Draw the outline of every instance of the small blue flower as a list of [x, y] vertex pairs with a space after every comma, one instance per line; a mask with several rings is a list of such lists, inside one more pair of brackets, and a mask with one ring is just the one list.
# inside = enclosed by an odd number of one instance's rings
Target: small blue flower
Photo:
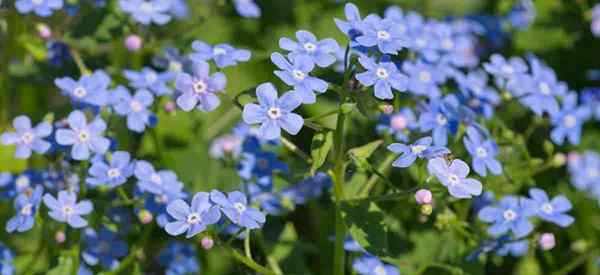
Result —
[[4, 133], [0, 136], [0, 140], [3, 145], [16, 145], [15, 158], [26, 159], [30, 157], [32, 152], [33, 151], [40, 154], [44, 154], [50, 149], [51, 144], [43, 138], [45, 138], [51, 135], [53, 129], [51, 124], [47, 122], [42, 122], [33, 128], [30, 119], [26, 116], [18, 116], [13, 121], [13, 126], [16, 132], [8, 132]]
[[194, 52], [190, 54], [190, 58], [195, 61], [203, 61], [208, 62], [209, 60], [213, 60], [218, 68], [222, 68], [230, 66], [235, 66], [239, 62], [246, 62], [251, 58], [251, 53], [249, 50], [241, 49], [237, 49], [232, 46], [228, 44], [218, 44], [214, 46], [211, 46], [205, 42], [196, 40], [192, 44], [192, 48]]
[[282, 196], [289, 199], [297, 205], [302, 205], [308, 202], [309, 200], [319, 198], [323, 194], [323, 190], [326, 189], [331, 188], [332, 184], [331, 177], [325, 173], [319, 172], [312, 177], [299, 182], [292, 186], [284, 189], [281, 192]]
[[511, 230], [516, 238], [521, 238], [526, 236], [533, 231], [533, 225], [528, 219], [536, 214], [537, 209], [534, 203], [524, 198], [519, 198], [512, 196], [506, 196], [499, 201], [497, 206], [489, 206], [485, 207], [479, 211], [478, 216], [481, 221], [488, 223], [493, 223], [493, 225], [487, 229], [489, 233], [494, 236], [501, 236]]
[[413, 110], [407, 107], [404, 107], [394, 114], [386, 115], [385, 114], [381, 116], [377, 125], [376, 126], [376, 130], [378, 134], [389, 134], [393, 136], [396, 141], [408, 142], [408, 136], [411, 130], [417, 128], [416, 120]]
[[210, 197], [208, 193], [204, 192], [199, 192], [192, 198], [191, 206], [182, 200], [180, 199], [171, 202], [167, 207], [167, 211], [176, 221], [167, 223], [164, 228], [168, 234], [175, 236], [179, 235], [187, 231], [186, 238], [190, 238], [205, 230], [207, 226], [218, 222], [221, 217], [221, 213], [218, 207], [210, 203]]
[[491, 118], [494, 112], [494, 107], [500, 104], [501, 99], [496, 91], [491, 87], [487, 85], [488, 79], [487, 75], [484, 71], [478, 70], [476, 71], [472, 71], [466, 75], [459, 74], [459, 77], [456, 79], [461, 90], [459, 97], [464, 104], [477, 113], [481, 114], [486, 118]]
[[530, 0], [521, 0], [514, 4], [509, 12], [506, 16], [506, 20], [515, 28], [521, 30], [527, 29], [534, 21], [536, 17], [536, 9], [534, 3]]
[[467, 178], [470, 170], [468, 165], [463, 161], [459, 159], [453, 160], [449, 165], [445, 159], [441, 158], [434, 158], [429, 161], [427, 167], [429, 174], [435, 176], [442, 184], [448, 188], [450, 195], [457, 198], [470, 198], [474, 196], [479, 196], [482, 192], [482, 184], [478, 180]]
[[190, 111], [195, 107], [201, 111], [208, 112], [217, 108], [220, 104], [220, 99], [216, 94], [224, 90], [226, 85], [227, 80], [225, 74], [218, 72], [209, 76], [210, 69], [209, 64], [203, 61], [194, 61], [192, 68], [192, 74], [184, 73], [178, 74], [176, 81], [176, 89], [182, 93], [177, 99], [177, 104], [183, 111]]
[[361, 34], [362, 25], [362, 21], [359, 10], [355, 5], [351, 3], [347, 3], [344, 8], [344, 10], [347, 21], [345, 21], [335, 18], [334, 19], [336, 25], [341, 31], [352, 39]]
[[498, 175], [502, 173], [502, 165], [496, 158], [499, 152], [498, 146], [495, 141], [491, 140], [492, 139], [485, 140], [480, 131], [473, 127], [467, 127], [467, 135], [462, 139], [466, 149], [473, 158], [472, 166], [476, 173], [484, 177], [487, 175], [488, 168], [492, 174]]
[[396, 267], [392, 265], [385, 264], [380, 260], [376, 257], [371, 255], [366, 255], [362, 257], [357, 259], [353, 263], [353, 267], [356, 272], [361, 275], [400, 275], [400, 273]]
[[262, 227], [266, 220], [265, 215], [258, 210], [249, 206], [246, 197], [243, 193], [236, 191], [229, 193], [227, 197], [219, 191], [213, 190], [210, 194], [210, 199], [220, 207], [222, 212], [227, 216], [230, 221], [237, 225], [250, 229], [256, 229]]
[[125, 183], [129, 177], [133, 175], [134, 169], [134, 165], [131, 161], [130, 153], [122, 151], [117, 151], [111, 155], [110, 159], [107, 164], [104, 160], [99, 160], [93, 161], [91, 166], [88, 172], [89, 176], [86, 181], [91, 187], [106, 186], [109, 188], [114, 188]]
[[[581, 156], [571, 153], [569, 158], [568, 169], [570, 174], [571, 182], [576, 188], [580, 190], [585, 191], [592, 189], [600, 180], [600, 156], [598, 153], [591, 151], [587, 151]], [[575, 156], [572, 159], [571, 155]]]
[[49, 216], [57, 221], [69, 224], [72, 228], [81, 228], [87, 226], [89, 223], [80, 216], [87, 215], [93, 211], [93, 204], [88, 200], [83, 200], [78, 203], [76, 202], [77, 198], [75, 193], [67, 191], [60, 191], [58, 194], [58, 200], [50, 194], [45, 194], [43, 197], [44, 204], [50, 209]]
[[155, 23], [159, 25], [163, 25], [170, 21], [171, 17], [168, 13], [171, 7], [171, 1], [167, 0], [119, 0], [119, 7], [125, 12], [130, 14], [134, 19], [136, 21], [144, 25], [148, 25], [151, 23]]
[[401, 154], [401, 156], [395, 160], [392, 164], [392, 166], [397, 167], [404, 168], [408, 167], [414, 163], [417, 158], [428, 158], [441, 157], [451, 152], [446, 147], [438, 146], [431, 146], [432, 141], [432, 137], [424, 137], [417, 140], [414, 144], [408, 145], [397, 143], [390, 144], [387, 149], [397, 154]]
[[127, 117], [127, 128], [136, 132], [141, 133], [145, 130], [147, 126], [152, 126], [154, 120], [156, 120], [155, 116], [149, 109], [152, 105], [154, 101], [153, 94], [146, 90], [139, 90], [132, 96], [128, 90], [122, 86], [118, 86], [113, 93], [113, 104], [115, 112], [119, 115]]
[[164, 192], [175, 190], [181, 190], [183, 187], [183, 183], [177, 180], [177, 175], [172, 171], [168, 170], [164, 170], [156, 171], [153, 166], [149, 162], [145, 161], [137, 161], [134, 173], [138, 180], [137, 184], [141, 191], [149, 192], [155, 194], [161, 194]]
[[563, 99], [562, 109], [550, 117], [554, 127], [550, 135], [553, 142], [559, 145], [564, 143], [566, 137], [571, 144], [575, 145], [579, 144], [581, 136], [582, 127], [585, 121], [591, 117], [590, 109], [584, 106], [577, 106], [577, 100], [578, 96], [573, 92], [566, 95]]
[[160, 265], [166, 268], [165, 275], [175, 275], [196, 274], [200, 271], [200, 267], [196, 259], [197, 253], [195, 245], [176, 241], [170, 241], [166, 248], [161, 251], [158, 258]]
[[234, 2], [234, 6], [238, 14], [242, 16], [242, 17], [253, 18], [259, 18], [261, 15], [261, 11], [260, 7], [256, 4], [254, 0], [233, 0]]
[[507, 82], [514, 79], [518, 76], [526, 73], [528, 69], [527, 64], [521, 58], [517, 57], [512, 57], [507, 60], [502, 55], [498, 54], [492, 54], [489, 63], [484, 63], [483, 66], [486, 71], [492, 75], [495, 76], [499, 83], [500, 87], [504, 88]]
[[288, 166], [283, 162], [278, 159], [278, 155], [272, 152], [268, 151], [259, 150], [252, 153], [244, 153], [238, 167], [238, 173], [242, 179], [249, 180], [253, 177], [259, 178], [267, 177], [271, 177], [275, 170], [286, 172], [288, 171]]
[[503, 243], [501, 245], [496, 251], [496, 254], [502, 256], [511, 255], [515, 257], [519, 257], [523, 256], [527, 253], [529, 244], [528, 240], [522, 240], [518, 241], [515, 241]]
[[536, 188], [529, 189], [529, 194], [535, 206], [536, 211], [536, 215], [543, 220], [554, 223], [562, 227], [567, 227], [573, 223], [575, 219], [571, 216], [564, 213], [571, 210], [572, 206], [570, 202], [566, 197], [561, 195], [557, 196], [550, 200], [548, 196], [544, 190]]
[[8, 247], [1, 243], [0, 244], [0, 274], [3, 275], [11, 275], [15, 274], [15, 269], [13, 264], [13, 260], [14, 256], [12, 252]]
[[524, 74], [517, 77], [515, 87], [510, 89], [519, 97], [521, 103], [531, 109], [536, 115], [540, 116], [545, 112], [552, 116], [559, 112], [559, 106], [555, 96], [564, 96], [568, 89], [566, 84], [557, 80], [555, 72], [550, 68], [541, 63], [541, 61], [534, 57], [530, 58], [531, 69], [532, 73], [529, 75]]
[[43, 17], [47, 17], [53, 14], [53, 10], [60, 10], [63, 6], [63, 0], [18, 0], [14, 3], [16, 8], [20, 13], [25, 14], [33, 11], [37, 15]]
[[86, 249], [82, 251], [81, 257], [88, 265], [93, 266], [99, 264], [103, 267], [112, 270], [118, 267], [120, 262], [119, 258], [125, 257], [128, 253], [127, 243], [118, 239], [116, 233], [104, 227], [103, 227], [97, 232], [91, 228], [87, 228], [85, 231], [85, 237]]
[[168, 204], [178, 199], [182, 199], [187, 198], [188, 195], [183, 191], [183, 186], [178, 188], [173, 186], [170, 186], [174, 188], [167, 189], [163, 189], [158, 193], [154, 193], [149, 196], [146, 196], [144, 202], [144, 208], [152, 213], [154, 216], [157, 224], [162, 228], [169, 222], [171, 221], [167, 212], [167, 208]]
[[435, 145], [441, 146], [445, 146], [447, 143], [449, 133], [452, 134], [456, 133], [459, 125], [460, 119], [454, 105], [456, 103], [449, 97], [442, 99], [431, 99], [429, 103], [419, 117], [419, 127], [422, 132], [427, 132], [431, 131]]
[[130, 86], [136, 89], [147, 90], [154, 92], [158, 96], [171, 94], [172, 90], [169, 88], [167, 83], [173, 79], [174, 74], [171, 72], [165, 72], [159, 73], [152, 69], [145, 66], [141, 71], [125, 70], [124, 69], [123, 74], [128, 80]]
[[333, 64], [336, 60], [334, 54], [340, 50], [338, 43], [333, 39], [325, 39], [318, 41], [316, 37], [311, 33], [302, 29], [301, 31], [296, 32], [297, 43], [290, 38], [284, 37], [279, 40], [279, 46], [283, 49], [289, 51], [288, 57], [290, 60], [294, 60], [300, 56], [304, 56], [320, 67], [327, 67]]
[[169, 72], [177, 74], [181, 72], [184, 68], [186, 64], [190, 62], [190, 60], [180, 54], [179, 49], [171, 47], [164, 48], [163, 55], [155, 56], [153, 59], [153, 63], [156, 67], [164, 69]]
[[110, 145], [110, 140], [102, 136], [107, 127], [105, 122], [99, 117], [95, 118], [90, 124], [88, 124], [84, 113], [80, 111], [72, 111], [68, 118], [69, 129], [58, 129], [56, 132], [56, 140], [58, 144], [66, 146], [72, 146], [71, 157], [76, 160], [87, 160], [91, 155], [90, 151], [99, 154], [105, 154]]
[[394, 96], [392, 92], [392, 88], [399, 91], [407, 91], [408, 79], [404, 74], [400, 73], [395, 64], [389, 61], [382, 60], [380, 63], [376, 63], [373, 59], [362, 55], [359, 59], [360, 64], [368, 71], [356, 74], [356, 79], [362, 84], [368, 87], [370, 86], [374, 86], [374, 96], [380, 99], [392, 99]]
[[56, 86], [60, 88], [63, 94], [70, 97], [74, 103], [76, 103], [101, 107], [106, 105], [109, 101], [107, 91], [111, 81], [110, 77], [102, 70], [96, 70], [90, 75], [82, 75], [79, 80], [76, 81], [69, 77], [57, 78], [54, 82]]
[[388, 19], [384, 19], [374, 16], [369, 16], [363, 22], [363, 34], [357, 37], [356, 40], [360, 45], [367, 47], [377, 47], [380, 52], [384, 54], [396, 54], [403, 48], [408, 47], [410, 41], [408, 36], [400, 30], [392, 20]]
[[429, 97], [430, 98], [437, 98], [441, 96], [441, 92], [439, 86], [443, 84], [446, 80], [446, 76], [445, 72], [434, 65], [430, 65], [420, 61], [416, 62], [417, 63], [404, 62], [401, 69], [408, 75], [408, 91], [416, 95]]
[[6, 230], [9, 234], [15, 231], [20, 232], [24, 232], [30, 230], [34, 226], [35, 220], [35, 216], [39, 208], [42, 199], [43, 191], [43, 187], [39, 185], [35, 187], [33, 192], [29, 194], [27, 193], [22, 193], [17, 196], [14, 203], [14, 207], [16, 211], [16, 215], [9, 219], [6, 225]]
[[308, 57], [301, 55], [296, 56], [293, 60], [293, 64], [286, 60], [284, 56], [278, 53], [274, 53], [270, 56], [272, 61], [280, 70], [273, 71], [278, 77], [288, 85], [294, 87], [294, 91], [302, 98], [302, 103], [307, 104], [311, 104], [316, 102], [316, 96], [313, 91], [321, 94], [327, 90], [328, 86], [327, 82], [318, 78], [308, 75], [314, 68], [314, 64]]
[[244, 105], [243, 116], [244, 122], [248, 124], [261, 124], [259, 131], [259, 137], [270, 140], [275, 139], [279, 139], [281, 135], [281, 128], [292, 135], [296, 135], [300, 130], [304, 123], [304, 119], [300, 115], [291, 112], [301, 105], [301, 98], [295, 92], [289, 92], [278, 98], [277, 92], [274, 86], [270, 83], [265, 83], [258, 86], [256, 90], [259, 105], [252, 103]]

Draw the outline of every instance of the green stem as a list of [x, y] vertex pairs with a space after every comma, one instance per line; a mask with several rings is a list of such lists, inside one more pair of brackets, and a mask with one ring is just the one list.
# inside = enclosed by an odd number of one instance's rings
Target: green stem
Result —
[[333, 174], [335, 203], [336, 212], [335, 221], [335, 237], [333, 275], [343, 275], [345, 271], [345, 259], [344, 242], [346, 231], [339, 204], [344, 198], [344, 193], [343, 186], [345, 179], [344, 139], [344, 131], [346, 115], [340, 109], [338, 112], [336, 127], [334, 134], [334, 146], [333, 150], [334, 168]]
[[[367, 196], [369, 195], [373, 187], [374, 187], [378, 180], [379, 176], [377, 174], [373, 174], [369, 179], [367, 183], [363, 189], [361, 191], [359, 195], [360, 197]], [[384, 174], [389, 168], [396, 157], [396, 155], [391, 153], [390, 153], [379, 166], [377, 170], [380, 174]]]
[[331, 110], [331, 111], [311, 117], [305, 119], [304, 121], [310, 121], [308, 122], [316, 121], [323, 118], [328, 117], [332, 115], [334, 115], [338, 113], [338, 110]]
[[268, 266], [272, 269], [274, 273], [278, 275], [282, 275], [283, 273], [276, 259], [274, 259], [271, 255], [270, 250], [269, 252], [265, 243], [264, 238], [261, 232], [257, 230], [256, 234], [256, 238], [255, 239], [266, 258]]
[[250, 246], [250, 231], [248, 228], [246, 231], [246, 236], [244, 240], [244, 249], [246, 257], [252, 260], [252, 256]]
[[295, 144], [284, 137], [281, 137], [281, 141], [284, 146], [292, 152], [299, 156], [300, 157], [309, 164], [312, 163], [312, 159], [308, 155], [298, 148]]
[[69, 47], [69, 52], [76, 64], [82, 76], [83, 75], [91, 74], [90, 70], [88, 69], [83, 61], [79, 52], [73, 47]]
[[139, 240], [137, 245], [131, 249], [129, 255], [125, 257], [117, 268], [108, 273], [108, 275], [117, 275], [123, 273], [128, 267], [134, 263], [139, 252], [142, 252], [144, 248], [150, 237], [153, 230], [154, 224], [150, 223], [151, 224], [146, 225], [142, 234], [142, 236]]
[[236, 250], [232, 248], [230, 248], [230, 254], [237, 260], [256, 272], [266, 275], [277, 275], [272, 271], [263, 266], [260, 265], [251, 259], [244, 256], [239, 252]]
[[569, 274], [574, 270], [584, 263], [588, 258], [594, 255], [593, 251], [591, 251], [584, 255], [577, 257], [572, 261], [559, 270], [555, 272], [551, 273], [551, 275], [565, 275]]

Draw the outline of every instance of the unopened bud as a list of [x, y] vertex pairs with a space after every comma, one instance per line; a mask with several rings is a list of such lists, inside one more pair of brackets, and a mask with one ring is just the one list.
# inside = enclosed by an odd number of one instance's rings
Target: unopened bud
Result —
[[209, 236], [204, 236], [201, 240], [201, 244], [204, 249], [206, 250], [210, 250], [214, 245], [214, 240]]
[[384, 114], [388, 114], [388, 115], [392, 113], [393, 113], [394, 109], [394, 107], [392, 105], [388, 104], [383, 104], [385, 105], [380, 105], [380, 109]]
[[52, 36], [52, 32], [51, 30], [46, 24], [40, 23], [41, 24], [37, 24], [36, 28], [39, 36], [44, 39], [48, 39]]
[[175, 102], [171, 101], [167, 101], [164, 106], [164, 110], [168, 113], [172, 113], [175, 112], [176, 108], [176, 106]]
[[130, 35], [126, 37], [125, 42], [125, 46], [129, 51], [134, 52], [140, 49], [142, 45], [142, 40], [140, 36], [136, 35]]
[[55, 241], [59, 244], [61, 244], [65, 242], [66, 238], [66, 236], [64, 232], [62, 231], [57, 231], [55, 234]]
[[432, 194], [429, 190], [425, 189], [419, 189], [415, 194], [415, 198], [418, 204], [431, 204], [432, 200]]
[[138, 214], [138, 218], [142, 224], [147, 224], [153, 221], [153, 216], [151, 212], [145, 209], [142, 209]]
[[541, 235], [539, 240], [539, 244], [543, 251], [544, 250], [549, 250], [555, 247], [555, 238], [554, 234], [550, 233], [545, 233]]
[[566, 163], [567, 159], [567, 157], [562, 153], [558, 153], [553, 157], [552, 162], [552, 163], [555, 167], [559, 167], [562, 166]]
[[431, 204], [424, 204], [422, 205], [421, 206], [421, 214], [428, 216], [431, 215], [433, 208]]

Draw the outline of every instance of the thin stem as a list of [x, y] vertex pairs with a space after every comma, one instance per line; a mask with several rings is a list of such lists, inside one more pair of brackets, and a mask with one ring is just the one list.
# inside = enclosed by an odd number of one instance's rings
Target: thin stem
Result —
[[[367, 183], [364, 188], [363, 188], [359, 194], [359, 196], [368, 196], [368, 195], [377, 182], [379, 177], [377, 174], [373, 174], [369, 179]], [[384, 174], [389, 168], [392, 162], [393, 162], [396, 157], [396, 155], [392, 153], [390, 153], [379, 166], [377, 170], [380, 174]]]
[[276, 259], [273, 258], [270, 254], [265, 243], [264, 238], [261, 232], [257, 230], [255, 240], [256, 240], [259, 246], [266, 258], [267, 262], [269, 266], [274, 272], [275, 273], [279, 275], [283, 274], [283, 273]]
[[251, 259], [243, 256], [241, 253], [236, 250], [232, 248], [230, 248], [229, 253], [237, 260], [256, 272], [266, 275], [278, 275], [272, 271], [261, 265], [260, 265]]
[[131, 249], [129, 255], [125, 257], [117, 268], [108, 273], [110, 275], [116, 275], [120, 274], [124, 271], [131, 265], [134, 263], [139, 252], [142, 252], [144, 247], [148, 241], [150, 237], [153, 230], [154, 224], [150, 223], [151, 224], [146, 225], [142, 234], [142, 236], [139, 240], [137, 246]]
[[334, 258], [333, 275], [343, 275], [345, 271], [345, 259], [344, 242], [346, 231], [339, 204], [344, 198], [344, 193], [343, 186], [345, 179], [344, 139], [345, 115], [340, 108], [338, 112], [336, 127], [334, 134], [334, 146], [333, 150], [334, 168], [333, 174], [334, 188], [334, 194], [336, 202], [335, 206], [336, 210], [335, 219], [335, 235]]
[[86, 75], [91, 73], [90, 71], [86, 66], [81, 57], [80, 53], [73, 47], [69, 47], [69, 52], [76, 64], [81, 74], [82, 75]]
[[248, 259], [252, 260], [252, 256], [250, 246], [250, 231], [248, 228], [246, 231], [246, 237], [244, 240], [244, 248], [245, 254]]
[[310, 121], [308, 122], [316, 121], [323, 118], [333, 115], [337, 114], [338, 112], [338, 110], [332, 110], [327, 112], [311, 117], [307, 118], [304, 120], [305, 122]]
[[312, 159], [305, 153], [301, 150], [293, 143], [284, 137], [281, 137], [281, 141], [284, 146], [307, 162], [308, 164], [312, 163]]
[[572, 261], [559, 270], [555, 272], [551, 273], [551, 275], [565, 275], [569, 274], [574, 270], [584, 263], [588, 258], [594, 255], [594, 251], [590, 251], [585, 255], [583, 255], [579, 257], [577, 257]]

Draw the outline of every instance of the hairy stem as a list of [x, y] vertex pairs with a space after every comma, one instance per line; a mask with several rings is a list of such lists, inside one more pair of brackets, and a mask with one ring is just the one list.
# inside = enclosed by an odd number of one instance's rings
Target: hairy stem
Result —
[[346, 230], [339, 206], [339, 204], [344, 198], [344, 193], [343, 186], [345, 179], [344, 141], [344, 131], [346, 115], [339, 109], [338, 114], [336, 128], [334, 134], [334, 142], [333, 155], [334, 163], [333, 178], [336, 213], [335, 220], [335, 237], [334, 256], [333, 275], [344, 275], [345, 260], [344, 241]]

